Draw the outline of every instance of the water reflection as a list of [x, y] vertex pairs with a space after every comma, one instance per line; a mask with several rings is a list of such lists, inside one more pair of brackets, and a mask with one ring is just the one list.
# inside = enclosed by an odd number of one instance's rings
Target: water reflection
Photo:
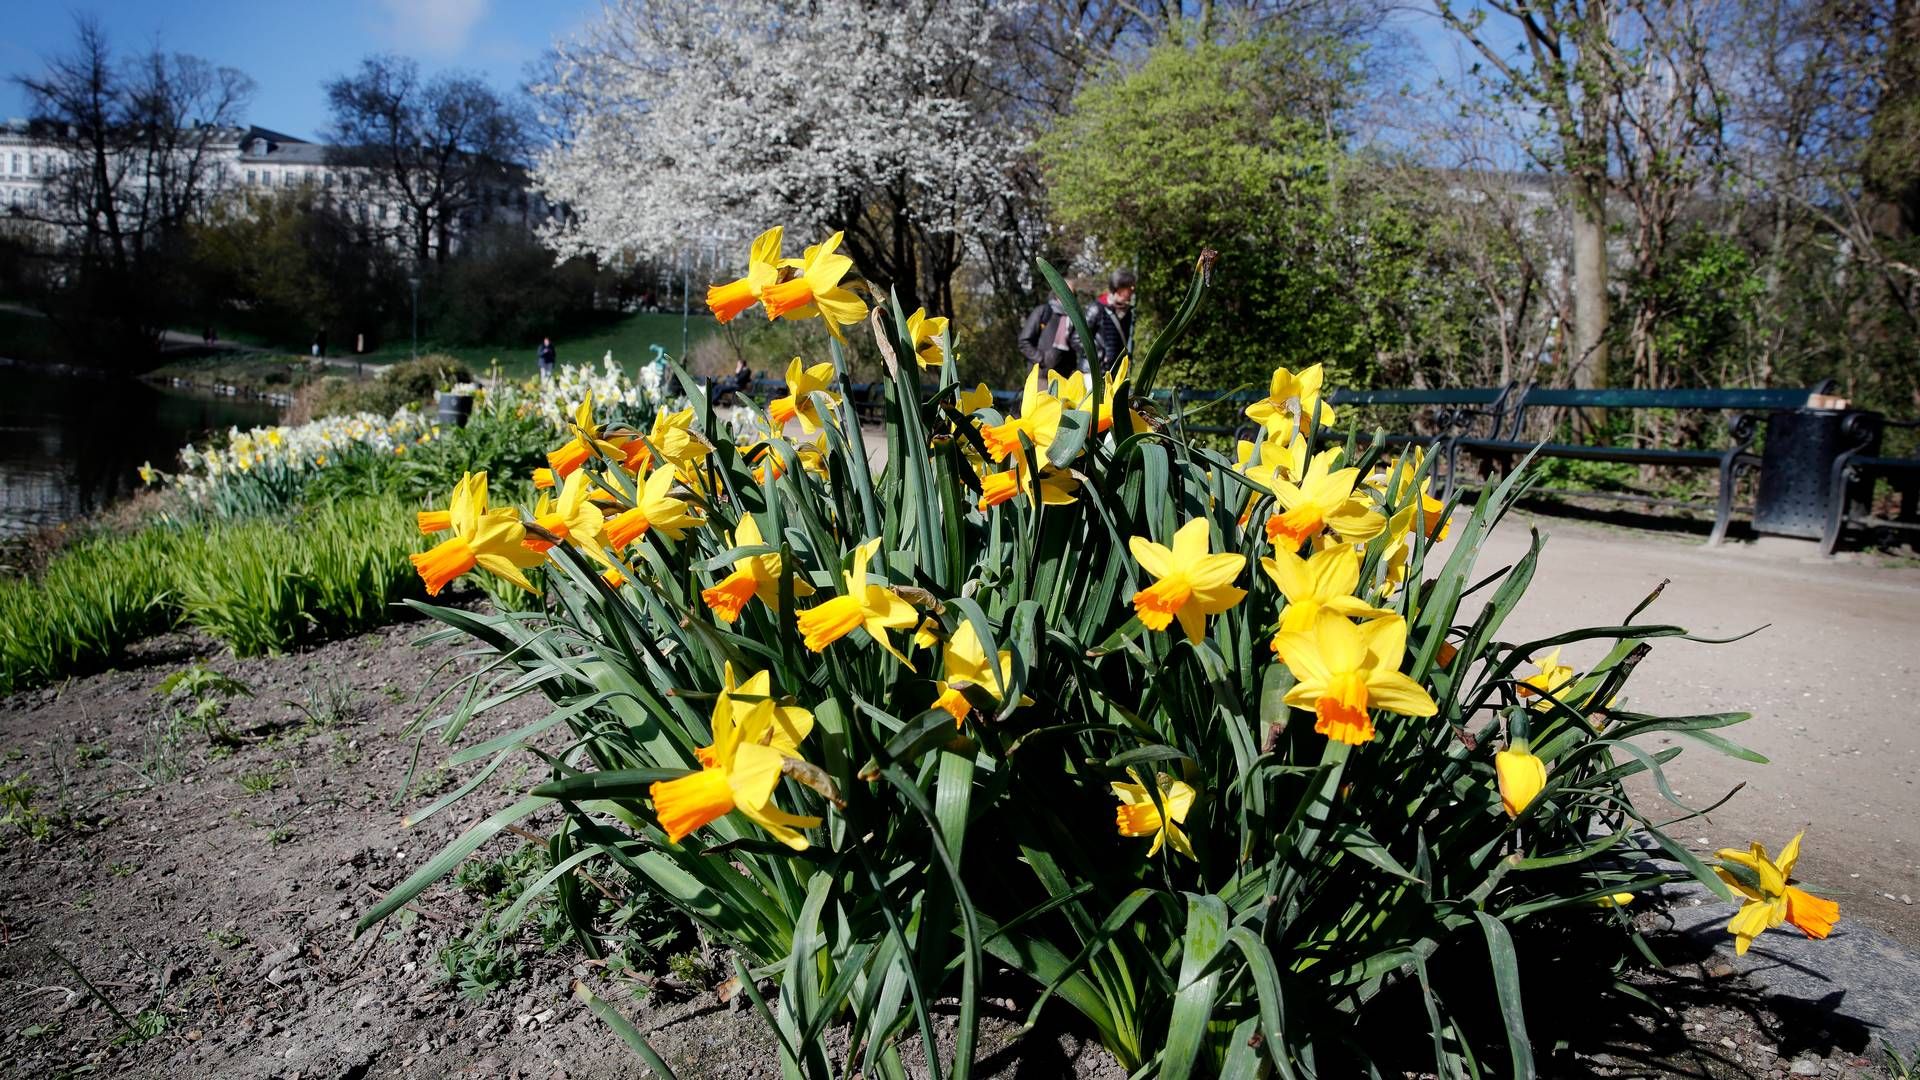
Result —
[[133, 491], [140, 484], [135, 471], [144, 460], [162, 469], [173, 469], [178, 448], [213, 431], [273, 423], [279, 410], [267, 403], [199, 395], [157, 387], [129, 378], [45, 375], [22, 367], [0, 367], [0, 539], [16, 537], [43, 527], [75, 519]]

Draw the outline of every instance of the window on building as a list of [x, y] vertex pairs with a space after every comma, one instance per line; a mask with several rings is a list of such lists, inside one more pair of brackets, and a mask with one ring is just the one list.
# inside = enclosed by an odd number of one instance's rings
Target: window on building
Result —
[[10, 169], [11, 173], [18, 175], [22, 169], [22, 158], [18, 152], [11, 154]]
[[32, 153], [29, 157], [29, 175], [37, 175], [40, 173], [40, 156]]
[[250, 169], [246, 171], [246, 184], [250, 186], [257, 184], [257, 175], [256, 170]]

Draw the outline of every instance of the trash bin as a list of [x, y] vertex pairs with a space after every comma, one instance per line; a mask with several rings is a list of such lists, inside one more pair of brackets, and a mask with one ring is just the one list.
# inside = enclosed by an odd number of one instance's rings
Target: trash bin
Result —
[[436, 398], [439, 424], [446, 427], [465, 427], [473, 409], [473, 398], [471, 394], [447, 392], [438, 392]]
[[[1837, 410], [1801, 409], [1772, 412], [1766, 429], [1753, 523], [1755, 532], [1808, 539], [1822, 538], [1831, 504], [1832, 464], [1840, 454], [1861, 447], [1858, 431], [1871, 433], [1863, 452], [1876, 453], [1880, 443], [1880, 414]], [[1849, 416], [1858, 416], [1867, 423], [1848, 424]]]

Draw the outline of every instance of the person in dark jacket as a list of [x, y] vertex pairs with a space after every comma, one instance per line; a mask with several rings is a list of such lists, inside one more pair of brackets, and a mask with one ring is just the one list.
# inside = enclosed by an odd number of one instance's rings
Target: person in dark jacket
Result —
[[1030, 363], [1063, 376], [1088, 369], [1086, 358], [1082, 354], [1081, 346], [1065, 308], [1058, 298], [1051, 298], [1030, 313], [1019, 336], [1019, 348]]
[[544, 339], [537, 353], [537, 361], [541, 378], [551, 378], [556, 361], [556, 351], [549, 337]]
[[1133, 301], [1136, 278], [1132, 271], [1123, 269], [1112, 272], [1109, 291], [1099, 297], [1088, 319], [1102, 366], [1111, 370], [1130, 350], [1133, 328]]

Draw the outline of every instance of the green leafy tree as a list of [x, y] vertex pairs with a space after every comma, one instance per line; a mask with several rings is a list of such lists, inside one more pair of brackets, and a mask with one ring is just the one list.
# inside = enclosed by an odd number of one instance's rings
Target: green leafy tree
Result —
[[1137, 69], [1096, 82], [1076, 96], [1072, 112], [1039, 144], [1057, 218], [1067, 229], [1095, 239], [1104, 259], [1137, 267], [1143, 315], [1149, 323], [1163, 323], [1201, 247], [1215, 248], [1218, 306], [1201, 315], [1176, 362], [1181, 376], [1194, 385], [1232, 385], [1263, 380], [1273, 367], [1327, 362], [1349, 382], [1370, 378], [1386, 365], [1405, 375], [1450, 336], [1433, 325], [1466, 298], [1447, 268], [1428, 259], [1427, 226], [1416, 199], [1394, 190], [1373, 163], [1348, 155], [1337, 117], [1357, 78], [1348, 53], [1330, 44], [1269, 36], [1229, 43], [1167, 44], [1154, 49]]

